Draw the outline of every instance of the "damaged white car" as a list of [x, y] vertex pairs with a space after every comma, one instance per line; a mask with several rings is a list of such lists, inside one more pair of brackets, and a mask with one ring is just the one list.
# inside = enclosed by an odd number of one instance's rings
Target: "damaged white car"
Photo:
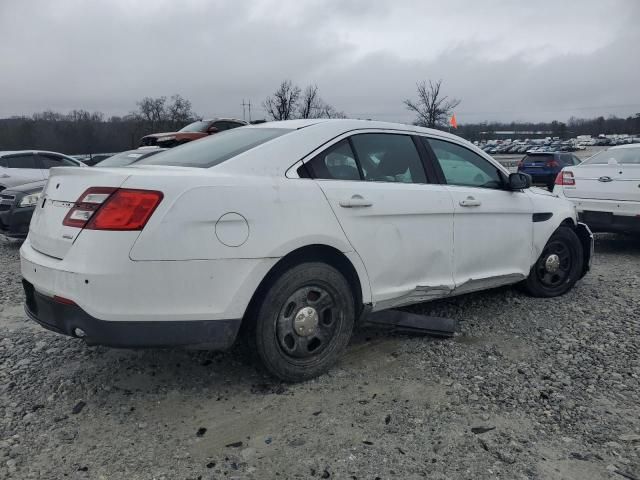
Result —
[[240, 127], [169, 150], [125, 168], [61, 168], [52, 170], [21, 251], [27, 314], [46, 328], [96, 344], [127, 347], [199, 344], [218, 349], [229, 347], [241, 331], [269, 372], [286, 381], [306, 380], [327, 370], [346, 347], [355, 323], [369, 312], [520, 282], [533, 296], [550, 297], [565, 294], [587, 272], [593, 248], [590, 230], [578, 222], [572, 203], [531, 187], [528, 175], [511, 174], [485, 153], [455, 135], [413, 126], [358, 120], [298, 120]]

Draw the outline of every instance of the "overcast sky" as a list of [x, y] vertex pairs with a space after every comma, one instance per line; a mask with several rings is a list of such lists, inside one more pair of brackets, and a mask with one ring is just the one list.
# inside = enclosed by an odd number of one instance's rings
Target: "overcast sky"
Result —
[[180, 94], [192, 101], [194, 110], [202, 116], [242, 116], [242, 99], [251, 100], [253, 119], [265, 117], [260, 103], [286, 78], [302, 86], [316, 82], [324, 99], [351, 117], [410, 122], [413, 117], [401, 100], [415, 96], [415, 82], [424, 79], [442, 79], [445, 93], [462, 101], [456, 112], [459, 123], [487, 120], [566, 120], [572, 115], [585, 117], [614, 114], [623, 117], [640, 111], [640, 0], [576, 0], [572, 1], [454, 0], [254, 0], [232, 1], [196, 0], [0, 0], [0, 118], [50, 109], [61, 111], [76, 109], [99, 110], [108, 115], [127, 114], [141, 97]]

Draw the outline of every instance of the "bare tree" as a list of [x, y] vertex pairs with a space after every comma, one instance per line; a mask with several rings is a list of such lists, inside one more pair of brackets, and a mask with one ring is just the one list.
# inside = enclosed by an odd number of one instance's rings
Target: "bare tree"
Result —
[[295, 118], [298, 102], [301, 92], [300, 88], [292, 84], [291, 80], [285, 80], [272, 96], [267, 97], [264, 102], [263, 105], [269, 116], [274, 120], [287, 120]]
[[166, 99], [165, 95], [157, 98], [145, 97], [140, 101], [136, 103], [138, 110], [134, 114], [140, 117], [149, 124], [152, 130], [154, 130], [165, 121], [167, 117], [166, 112]]
[[184, 98], [180, 94], [176, 94], [171, 97], [171, 103], [166, 108], [167, 120], [171, 122], [176, 126], [183, 125], [193, 120], [197, 116], [192, 110], [192, 106], [190, 101]]
[[299, 118], [305, 119], [312, 118], [318, 118], [318, 117], [323, 106], [323, 103], [319, 96], [317, 85], [309, 85], [304, 91], [301, 98], [298, 112], [299, 114]]
[[417, 83], [418, 101], [414, 101], [409, 99], [403, 100], [406, 107], [417, 114], [415, 124], [421, 126], [432, 128], [441, 127], [445, 125], [454, 108], [460, 104], [460, 100], [455, 99], [451, 99], [447, 96], [441, 96], [441, 87], [442, 79], [435, 82], [430, 81], [424, 81]]

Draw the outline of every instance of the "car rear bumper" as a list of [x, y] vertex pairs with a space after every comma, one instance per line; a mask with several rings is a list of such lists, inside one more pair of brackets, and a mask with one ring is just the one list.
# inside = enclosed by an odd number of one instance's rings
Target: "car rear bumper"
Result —
[[597, 232], [628, 233], [640, 233], [640, 215], [633, 216], [623, 215], [617, 215], [611, 212], [591, 211], [586, 211], [579, 212], [579, 219], [590, 227], [592, 231]]
[[50, 297], [58, 296], [69, 299], [90, 316], [102, 321], [127, 322], [203, 321], [242, 318], [257, 286], [279, 258], [198, 260], [184, 261], [132, 261], [127, 254], [130, 247], [125, 235], [112, 235], [109, 242], [102, 242], [100, 250], [89, 242], [76, 241], [72, 250], [62, 259], [53, 258], [38, 251], [32, 246], [29, 238], [23, 243], [20, 251], [22, 277], [35, 287], [37, 292]]
[[36, 291], [30, 282], [23, 280], [26, 299], [25, 310], [28, 316], [45, 328], [54, 332], [82, 339], [89, 344], [128, 348], [145, 347], [159, 347], [189, 345], [197, 345], [216, 350], [228, 349], [234, 342], [241, 324], [241, 319], [180, 321], [104, 321], [91, 316], [77, 305], [64, 302]]
[[521, 173], [526, 173], [531, 176], [533, 185], [542, 185], [546, 186], [554, 184], [557, 173], [541, 173], [531, 172], [526, 170], [520, 170]]

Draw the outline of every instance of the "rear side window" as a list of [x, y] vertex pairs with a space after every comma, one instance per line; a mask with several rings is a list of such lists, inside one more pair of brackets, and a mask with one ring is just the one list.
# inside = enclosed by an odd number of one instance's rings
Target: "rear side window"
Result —
[[372, 133], [354, 135], [351, 140], [365, 180], [370, 181], [396, 182], [403, 183], [427, 183], [425, 172], [419, 154], [411, 137], [407, 135], [393, 134], [380, 134]]
[[43, 169], [49, 169], [53, 167], [70, 166], [77, 166], [77, 164], [64, 158], [53, 155], [41, 154], [37, 154], [38, 158], [41, 164]]
[[140, 160], [136, 165], [159, 165], [207, 168], [212, 167], [289, 132], [289, 129], [265, 128], [241, 128], [229, 130], [197, 141], [190, 142], [145, 159]]
[[35, 160], [34, 156], [31, 154], [26, 154], [24, 155], [18, 155], [7, 157], [5, 159], [7, 163], [7, 168], [37, 169], [40, 169]]
[[315, 157], [310, 161], [306, 163], [307, 173], [311, 178], [322, 179], [345, 180], [361, 180], [360, 173], [352, 150], [349, 141], [345, 139], [339, 142]]

